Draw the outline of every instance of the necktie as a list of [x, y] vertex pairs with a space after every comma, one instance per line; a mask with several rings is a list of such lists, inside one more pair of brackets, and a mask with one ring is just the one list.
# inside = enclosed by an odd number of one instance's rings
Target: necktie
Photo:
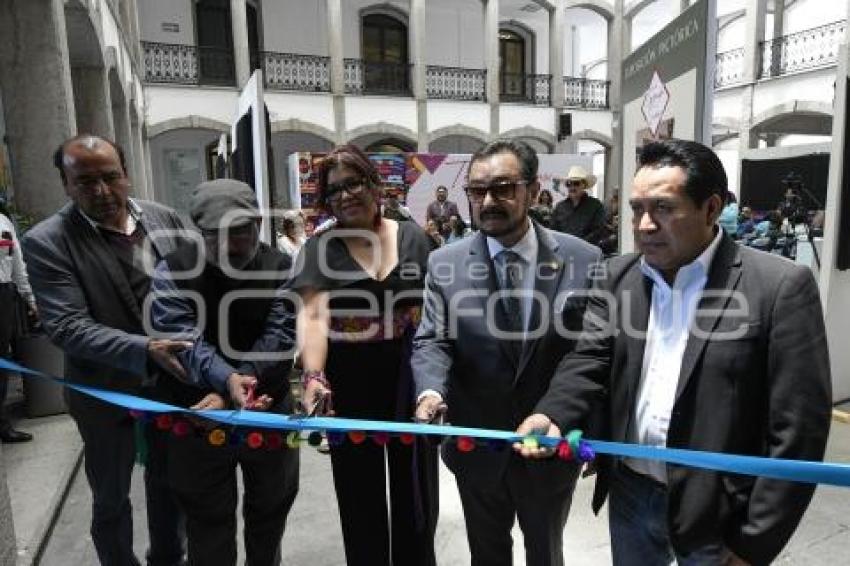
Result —
[[521, 297], [514, 293], [521, 289], [522, 258], [515, 252], [510, 250], [504, 250], [496, 256], [500, 264], [501, 292], [501, 301], [506, 317], [506, 328], [502, 329], [514, 334], [518, 337], [509, 341], [517, 360], [522, 348], [522, 335], [524, 328]]

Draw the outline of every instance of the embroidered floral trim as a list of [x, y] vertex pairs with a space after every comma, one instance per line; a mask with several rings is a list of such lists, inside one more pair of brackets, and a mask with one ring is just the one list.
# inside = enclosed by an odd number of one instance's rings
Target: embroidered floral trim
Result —
[[357, 316], [331, 317], [329, 331], [329, 337], [332, 342], [374, 342], [397, 339], [402, 337], [409, 327], [417, 327], [421, 319], [421, 306], [412, 306], [385, 313], [383, 316]]

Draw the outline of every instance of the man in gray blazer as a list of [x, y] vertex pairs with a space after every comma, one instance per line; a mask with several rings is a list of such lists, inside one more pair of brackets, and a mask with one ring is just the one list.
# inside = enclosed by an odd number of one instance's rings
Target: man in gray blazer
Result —
[[[54, 343], [64, 350], [66, 377], [69, 381], [134, 394], [148, 395], [157, 378], [172, 379], [185, 374], [175, 354], [189, 345], [185, 343], [147, 338], [142, 321], [143, 303], [148, 292], [153, 265], [174, 249], [183, 224], [173, 211], [157, 204], [130, 199], [123, 150], [111, 141], [83, 134], [67, 141], [55, 153], [55, 164], [71, 202], [27, 233], [23, 246], [43, 326]], [[85, 468], [93, 497], [91, 533], [101, 564], [121, 566], [139, 564], [132, 547], [132, 519], [129, 490], [135, 455], [134, 424], [127, 411], [68, 390], [67, 404], [84, 442]], [[184, 544], [182, 516], [165, 481], [164, 440], [150, 426], [147, 437], [149, 448], [145, 477], [150, 544], [148, 565], [177, 565], [183, 560]]]
[[[526, 214], [538, 195], [537, 156], [527, 144], [515, 141], [495, 141], [472, 156], [466, 190], [479, 233], [433, 252], [429, 261], [423, 317], [415, 339], [412, 363], [418, 398], [417, 419], [428, 421], [444, 409], [453, 425], [513, 430], [544, 393], [560, 358], [573, 346], [570, 331], [579, 329], [584, 303], [582, 297], [600, 250], [575, 237], [553, 232], [532, 222]], [[499, 566], [512, 564], [511, 528], [517, 517], [524, 534], [527, 562], [531, 566], [563, 564], [562, 536], [580, 466], [560, 461], [525, 462], [503, 446], [480, 446], [470, 453], [461, 453], [453, 441], [443, 446], [443, 459], [456, 476], [465, 517], [473, 565]]]
[[[727, 178], [720, 161], [711, 149], [692, 141], [668, 140], [646, 144], [641, 153], [629, 200], [636, 244], [641, 252], [610, 259], [605, 276], [595, 279], [579, 343], [561, 362], [547, 392], [518, 431], [522, 435], [535, 432], [558, 436], [566, 429], [577, 427], [592, 413], [602, 414], [607, 422], [605, 439], [654, 446], [788, 459], [819, 460], [823, 457], [831, 419], [831, 385], [826, 336], [817, 285], [810, 269], [777, 256], [738, 246], [717, 224], [727, 190]], [[717, 472], [647, 460], [601, 458], [593, 505], [597, 512], [607, 497], [614, 566], [718, 565], [727, 566], [768, 565], [777, 557], [794, 532], [814, 493], [815, 485]], [[517, 446], [527, 457], [545, 456], [548, 450]]]

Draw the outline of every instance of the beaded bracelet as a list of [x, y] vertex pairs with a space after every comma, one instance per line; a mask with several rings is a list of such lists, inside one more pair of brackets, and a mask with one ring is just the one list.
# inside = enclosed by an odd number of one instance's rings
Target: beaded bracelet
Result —
[[306, 388], [310, 381], [316, 380], [325, 387], [330, 389], [330, 384], [323, 370], [307, 370], [303, 372], [302, 381], [302, 385]]

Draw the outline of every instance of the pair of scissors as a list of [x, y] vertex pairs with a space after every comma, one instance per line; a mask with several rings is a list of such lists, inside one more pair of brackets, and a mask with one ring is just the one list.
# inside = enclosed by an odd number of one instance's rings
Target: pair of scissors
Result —
[[332, 393], [329, 391], [323, 391], [318, 396], [312, 408], [305, 416], [306, 418], [321, 416], [327, 414], [331, 407], [331, 399]]

